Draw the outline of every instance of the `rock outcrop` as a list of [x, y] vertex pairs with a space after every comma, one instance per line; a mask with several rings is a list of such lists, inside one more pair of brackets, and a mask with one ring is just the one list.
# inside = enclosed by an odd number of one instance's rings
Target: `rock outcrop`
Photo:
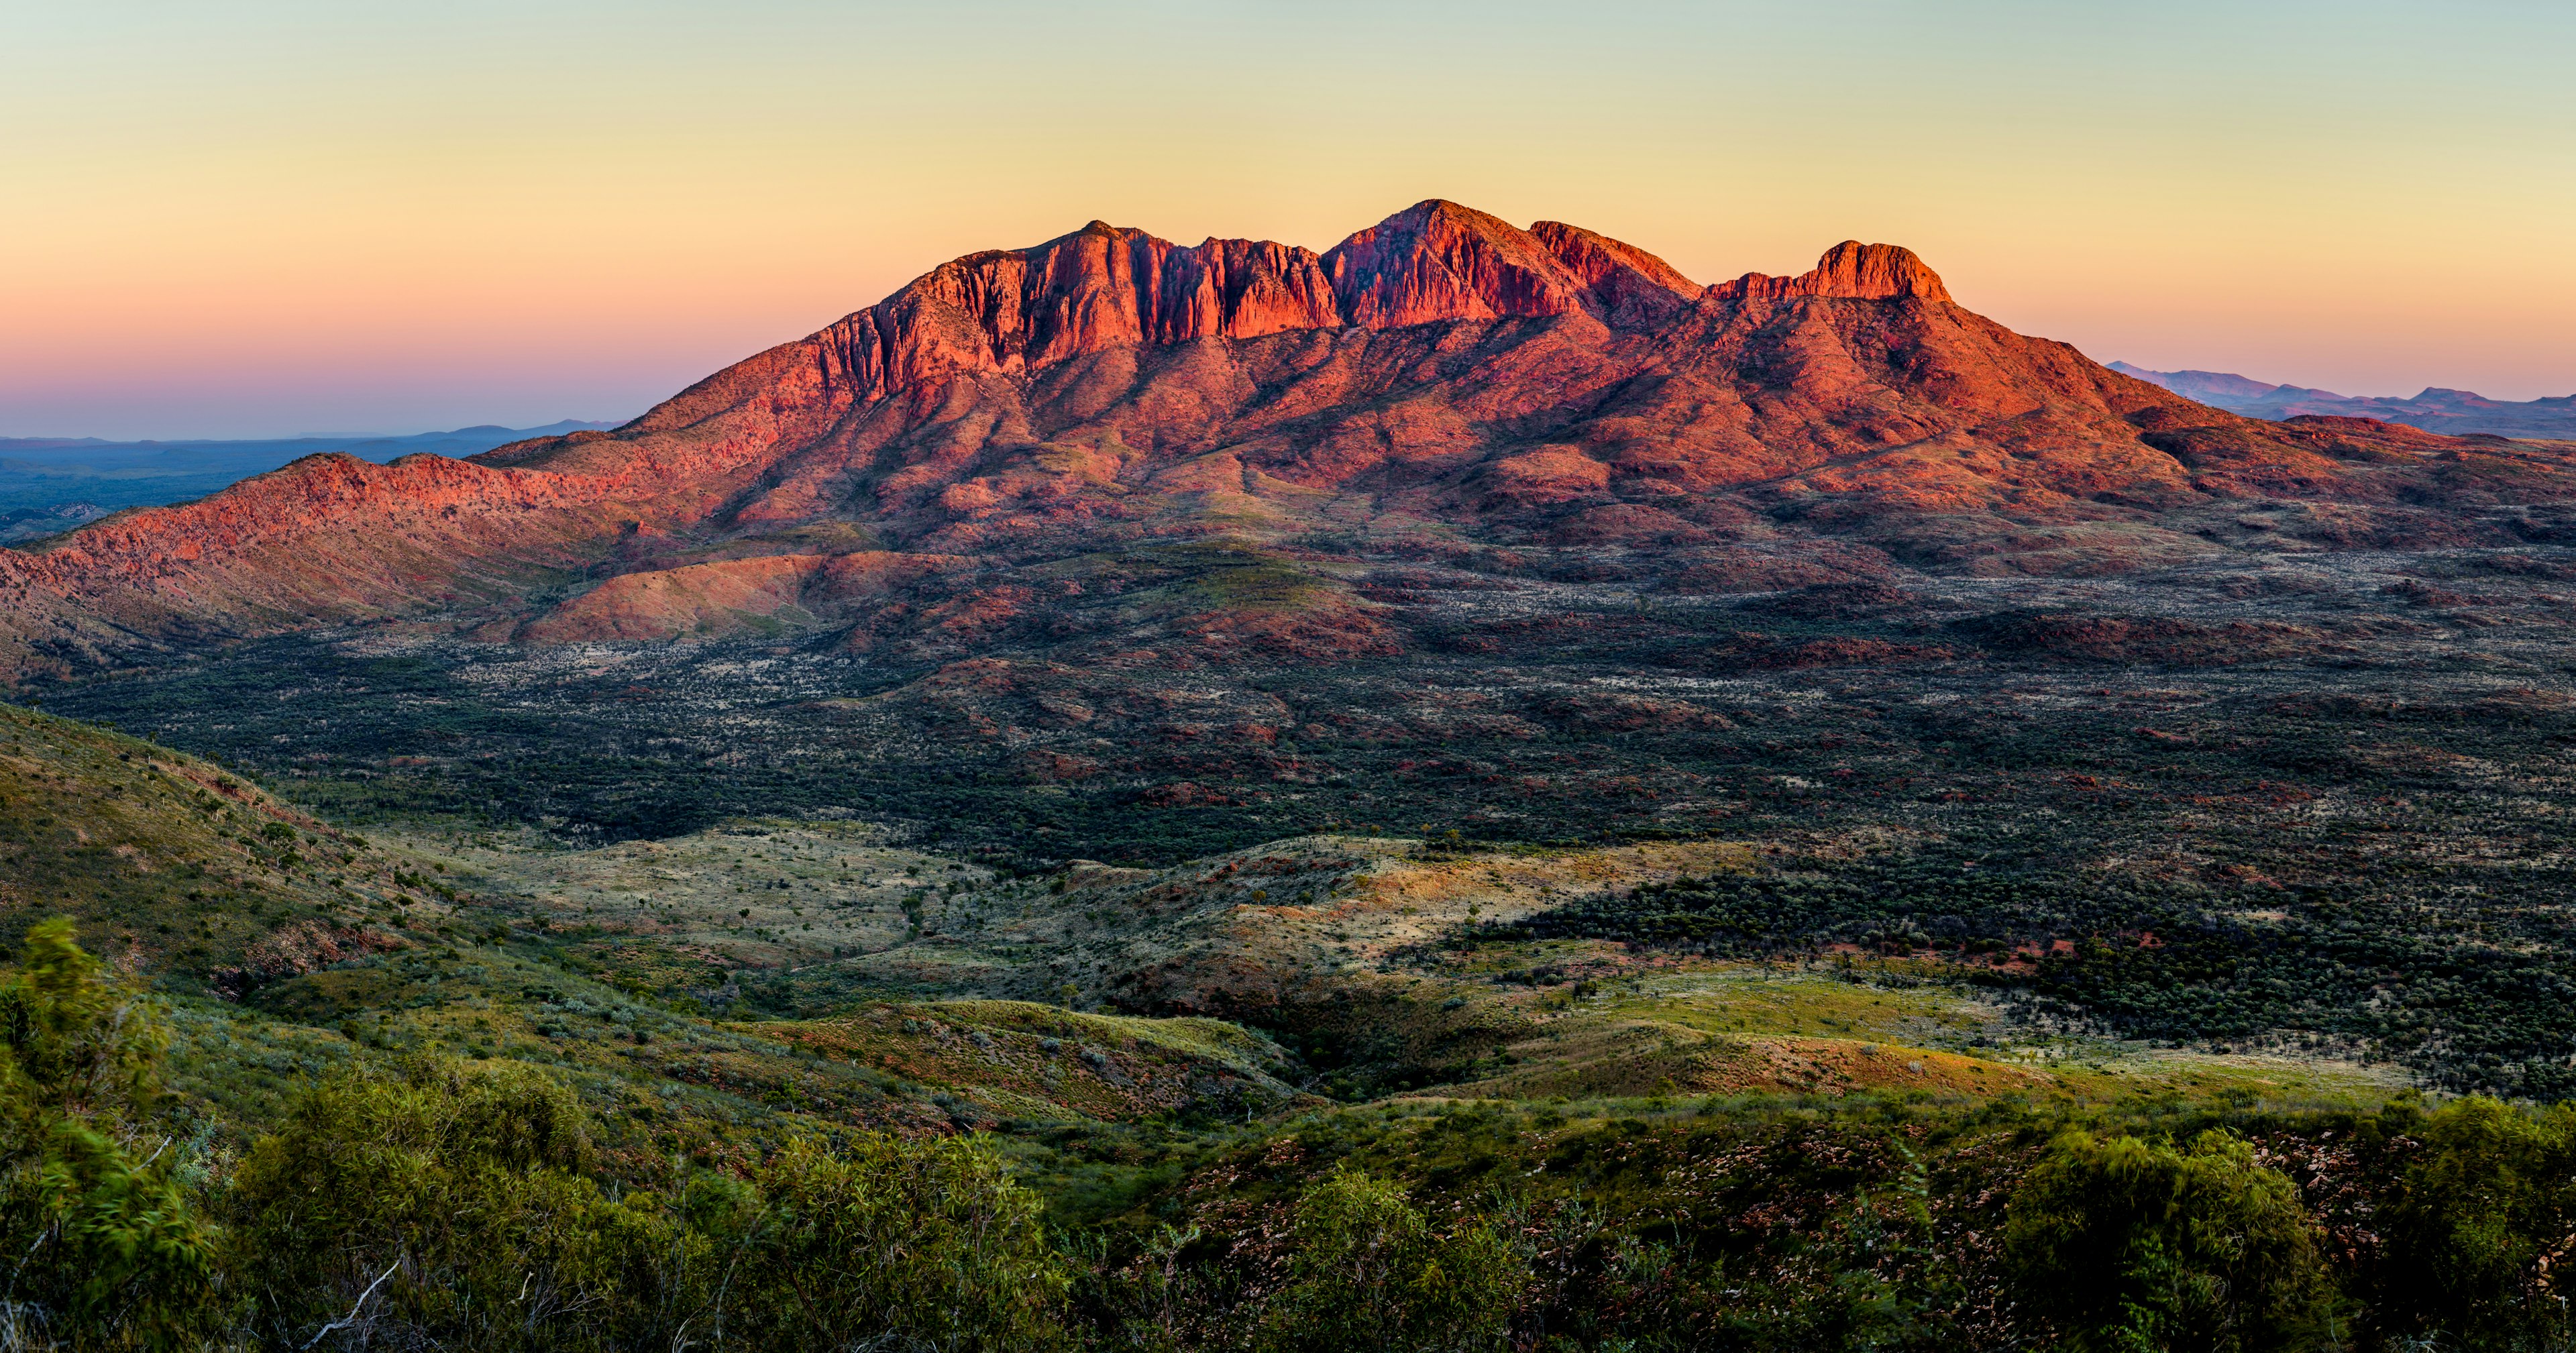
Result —
[[1756, 273], [1710, 287], [1708, 295], [1716, 300], [1782, 300], [1805, 297], [1863, 300], [1918, 300], [1947, 303], [1952, 300], [1940, 278], [1909, 250], [1897, 246], [1846, 241], [1827, 251], [1813, 271], [1793, 277], [1777, 277]]

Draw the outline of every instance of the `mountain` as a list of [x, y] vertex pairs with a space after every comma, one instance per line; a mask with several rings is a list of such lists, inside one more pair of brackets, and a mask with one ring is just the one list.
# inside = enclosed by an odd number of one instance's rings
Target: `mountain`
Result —
[[[736, 526], [854, 515], [945, 547], [1166, 512], [1173, 493], [1241, 496], [1274, 520], [1313, 511], [1320, 493], [1475, 527], [1536, 526], [1531, 512], [1568, 506], [1611, 510], [1600, 526], [1650, 538], [1674, 497], [1854, 498], [1867, 510], [1937, 503], [1969, 511], [2016, 503], [2046, 511], [2102, 490], [2187, 491], [2188, 470], [2141, 438], [2195, 420], [2187, 405], [2111, 377], [2062, 346], [2023, 338], [1957, 307], [1921, 261], [1893, 246], [1838, 245], [1811, 274], [1696, 287], [1644, 252], [1553, 222], [1523, 232], [1483, 214], [1434, 201], [1359, 233], [1325, 254], [1226, 240], [1187, 249], [1101, 224], [1030, 250], [969, 256], [816, 335], [717, 374], [611, 437], [556, 439], [496, 450], [483, 463], [549, 471], [648, 495], [725, 487], [703, 519]], [[2287, 441], [2249, 461], [2304, 465], [2309, 453]], [[2028, 455], [2009, 467], [1958, 454], [1971, 444]], [[1165, 491], [1146, 511], [1135, 490]]]
[[2114, 360], [2109, 368], [2209, 405], [2249, 417], [2276, 420], [2305, 416], [2368, 418], [2453, 436], [2497, 436], [2522, 439], [2576, 440], [2576, 395], [2517, 402], [2492, 400], [2472, 392], [2430, 386], [2411, 398], [2346, 396], [2319, 389], [2269, 384], [2235, 374], [2200, 371], [2157, 372]]
[[[56, 707], [270, 771], [357, 815], [464, 814], [586, 844], [697, 833], [733, 816], [790, 812], [882, 822], [987, 864], [1173, 864], [1303, 833], [1427, 822], [1536, 841], [1700, 828], [1742, 805], [1831, 788], [1942, 783], [1919, 764], [1967, 733], [1919, 728], [1872, 780], [1832, 748], [1787, 772], [1781, 718], [1891, 719], [2017, 720], [1978, 738], [2039, 738], [2014, 674], [2075, 683], [2097, 669], [2256, 670], [2287, 700], [2340, 673], [2543, 672], [2576, 502], [2563, 448], [2454, 438], [2351, 417], [2254, 421], [2183, 398], [1976, 315], [1906, 249], [1845, 242], [1805, 273], [1698, 284], [1639, 248], [1559, 223], [1521, 228], [1447, 202], [1423, 202], [1323, 251], [1224, 239], [1186, 246], [1098, 223], [1037, 246], [961, 257], [820, 331], [721, 370], [620, 428], [527, 439], [470, 458], [313, 456], [190, 504], [121, 513], [0, 557], [0, 662]], [[2088, 729], [2100, 697], [2087, 685], [2054, 696]]]
[[[1796, 556], [1862, 549], [1938, 569], [2041, 574], [2114, 570], [2197, 547], [2192, 515], [2228, 502], [2283, 496], [2347, 504], [2386, 532], [2508, 533], [2497, 503], [2555, 500], [2567, 487], [2562, 463], [2353, 419], [2259, 422], [2212, 410], [1975, 315], [1906, 249], [1845, 242], [1805, 274], [1696, 285], [1645, 251], [1557, 222], [1522, 230], [1479, 211], [1431, 200], [1324, 251], [1236, 239], [1185, 247], [1099, 222], [1032, 248], [968, 254], [825, 329], [714, 374], [624, 426], [524, 439], [461, 461], [416, 453], [377, 467], [346, 453], [317, 454], [193, 504], [122, 514], [0, 559], [13, 603], [0, 620], [20, 670], [69, 672], [169, 645], [365, 618], [476, 610], [476, 632], [539, 641], [697, 633], [783, 612], [887, 629], [889, 589], [1035, 559], [1221, 534], [1271, 543], [1334, 533], [1616, 550], [1763, 546]], [[1305, 589], [1304, 643], [1365, 652], [1394, 641], [1328, 587]]]
[[[417, 452], [462, 458], [525, 438], [608, 428], [614, 424], [563, 420], [539, 427], [515, 429], [489, 425], [401, 436], [314, 436], [278, 439], [113, 442], [94, 438], [0, 438], [0, 511], [25, 512], [26, 520], [57, 515], [59, 509], [78, 504], [106, 510], [164, 504], [213, 493], [241, 479], [314, 454], [337, 453], [379, 463]], [[0, 529], [0, 541], [23, 539], [42, 531]]]

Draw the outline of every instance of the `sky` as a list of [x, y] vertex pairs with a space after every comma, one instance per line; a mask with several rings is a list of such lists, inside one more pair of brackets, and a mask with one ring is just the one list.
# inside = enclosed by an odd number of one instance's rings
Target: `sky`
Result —
[[1753, 3], [1221, 3], [467, 0], [412, 6], [346, 0], [0, 0], [0, 436], [271, 436], [627, 417], [737, 358], [813, 331], [959, 253], [1037, 243], [1099, 218], [1191, 244], [1210, 235], [1280, 239], [1319, 249], [1422, 198], [1447, 197], [1517, 222], [1566, 219], [1657, 252], [1696, 280], [1799, 271], [1846, 237], [1911, 246], [1971, 309], [2110, 361], [2221, 370], [2355, 394], [2407, 394], [2434, 384], [2516, 399], [2576, 393], [2576, 4], [2028, 0]]

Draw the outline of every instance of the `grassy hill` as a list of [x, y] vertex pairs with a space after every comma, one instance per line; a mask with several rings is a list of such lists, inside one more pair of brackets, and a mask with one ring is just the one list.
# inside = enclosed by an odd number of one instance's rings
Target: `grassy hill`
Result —
[[40, 916], [59, 914], [76, 919], [85, 945], [188, 990], [245, 990], [259, 982], [457, 931], [456, 906], [437, 866], [379, 849], [357, 835], [330, 827], [218, 766], [97, 727], [9, 707], [0, 711], [0, 885], [0, 937], [12, 943]]

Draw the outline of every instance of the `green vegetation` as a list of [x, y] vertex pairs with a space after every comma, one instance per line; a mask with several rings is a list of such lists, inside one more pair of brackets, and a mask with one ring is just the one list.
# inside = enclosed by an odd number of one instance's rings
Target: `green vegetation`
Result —
[[234, 1251], [252, 1322], [269, 1341], [301, 1345], [338, 1319], [350, 1344], [395, 1338], [488, 1348], [845, 1347], [875, 1339], [903, 1346], [996, 1350], [1047, 1347], [1062, 1273], [1037, 1224], [1038, 1201], [1010, 1182], [990, 1149], [965, 1138], [911, 1142], [865, 1134], [828, 1147], [800, 1136], [738, 1174], [632, 1163], [609, 1170], [589, 1138], [585, 1113], [562, 1084], [530, 1068], [416, 1060], [394, 1075], [339, 1077], [312, 1090], [276, 1136], [258, 1141], [224, 1200], [239, 1223]]
[[2558, 1099], [2575, 1094], [2576, 954], [2558, 907], [2540, 904], [2539, 895], [2576, 886], [2563, 864], [2524, 868], [2512, 894], [2472, 885], [2473, 870], [2393, 865], [2369, 885], [2190, 884], [2124, 873], [2075, 872], [2054, 859], [2049, 839], [2030, 833], [1963, 837], [1917, 850], [1850, 858], [1787, 858], [1756, 871], [1676, 881], [1588, 899], [1485, 934], [1511, 937], [1616, 939], [1653, 950], [1744, 957], [1833, 952], [1921, 958], [1923, 970], [2008, 992], [2027, 1017], [2095, 1026], [2130, 1039], [2324, 1047], [2399, 1060], [2442, 1088]]
[[1259, 1346], [1285, 1353], [1319, 1353], [1367, 1347], [1398, 1353], [1439, 1353], [1501, 1347], [1513, 1308], [1529, 1277], [1525, 1265], [1481, 1219], [1463, 1224], [1447, 1235], [1437, 1235], [1399, 1187], [1359, 1172], [1337, 1169], [1303, 1191], [1296, 1208], [1287, 1281], [1264, 1314]]
[[1039, 1226], [1039, 1201], [1011, 1182], [990, 1148], [968, 1139], [904, 1140], [862, 1133], [829, 1146], [801, 1136], [737, 1173], [602, 1155], [584, 1106], [562, 1081], [526, 1064], [411, 1056], [390, 1069], [341, 1071], [313, 1085], [236, 1161], [197, 1135], [171, 1150], [186, 1117], [160, 1114], [158, 1083], [167, 1038], [159, 1011], [81, 950], [57, 920], [37, 927], [0, 998], [9, 1055], [0, 1091], [7, 1135], [0, 1167], [0, 1218], [14, 1261], [3, 1319], [13, 1347], [98, 1349], [439, 1343], [486, 1349], [849, 1346], [873, 1340], [957, 1350], [1041, 1349], [1061, 1342], [1055, 1311], [1065, 1277]]
[[[8, 1042], [6, 1225], [18, 1261], [6, 1300], [22, 1348], [445, 1345], [496, 1349], [883, 1346], [953, 1349], [1728, 1349], [2024, 1347], [2243, 1349], [2550, 1346], [2566, 1333], [2553, 1278], [2560, 1238], [2576, 1225], [2576, 1112], [2521, 1110], [2492, 1101], [2287, 1114], [2169, 1103], [2152, 1114], [1870, 1096], [1541, 1103], [1417, 1101], [1322, 1109], [1196, 1138], [1108, 1138], [1133, 1187], [1077, 1212], [1049, 1208], [1078, 1179], [1082, 1140], [885, 1135], [790, 1111], [761, 1135], [723, 1137], [724, 1101], [670, 1101], [669, 1136], [632, 1122], [647, 1106], [576, 1067], [373, 1049], [290, 1090], [276, 1115], [248, 1122], [163, 1090], [173, 1014], [89, 957], [59, 921], [37, 927], [0, 996]], [[1222, 1047], [1238, 1036], [1183, 1027], [1175, 1038]]]
[[[2115, 630], [2020, 620], [1926, 630], [1796, 593], [1740, 607], [1498, 610], [1402, 661], [1209, 669], [738, 646], [738, 683], [652, 652], [606, 667], [481, 647], [280, 640], [48, 696], [257, 768], [257, 781], [94, 727], [11, 711], [0, 730], [7, 934], [68, 915], [11, 978], [26, 1009], [111, 1011], [119, 1066], [82, 1100], [13, 1088], [11, 1235], [29, 1256], [4, 1296], [26, 1346], [833, 1347], [1216, 1349], [2552, 1349], [2569, 1341], [2561, 1277], [2576, 1198], [2576, 1045], [2562, 841], [2570, 706], [2438, 652], [2390, 669], [2271, 654], [2216, 692], [2048, 656]], [[1106, 623], [1294, 601], [1327, 582], [1292, 558], [1214, 548], [1091, 561], [1057, 623], [1123, 654], [1148, 642]], [[1984, 664], [1867, 672], [1763, 665], [1839, 643], [1987, 645]], [[1249, 849], [1325, 824], [1375, 824], [1429, 840]], [[1537, 626], [1554, 662], [1498, 687], [1490, 664]], [[1059, 866], [1074, 857], [1176, 866], [1155, 877]], [[2129, 626], [2119, 643], [2226, 638]], [[1355, 596], [1400, 607], [1404, 588], [1360, 579]], [[713, 730], [718, 704], [762, 736]]]
[[2563, 1105], [2545, 1114], [2522, 1113], [2492, 1101], [2470, 1100], [2429, 1120], [2420, 1134], [2423, 1144], [2387, 1214], [2388, 1248], [2384, 1273], [2391, 1324], [2421, 1339], [2449, 1339], [2476, 1351], [2564, 1347], [2575, 1332], [2566, 1295], [2565, 1235], [2576, 1220], [2576, 1114]]
[[2327, 1279], [2290, 1179], [2256, 1164], [2250, 1144], [2220, 1132], [2203, 1133], [2186, 1151], [2125, 1136], [2102, 1142], [2078, 1130], [2062, 1137], [2015, 1191], [2005, 1234], [2006, 1256], [2022, 1299], [2067, 1332], [2069, 1347], [2083, 1353], [2138, 1349], [2248, 1353], [2313, 1346], [2324, 1317]]
[[646, 1313], [684, 1318], [703, 1302], [687, 1260], [698, 1255], [651, 1194], [611, 1199], [586, 1175], [597, 1163], [582, 1114], [566, 1090], [534, 1069], [420, 1060], [395, 1075], [342, 1074], [323, 1081], [296, 1101], [274, 1135], [257, 1139], [223, 1199], [235, 1226], [234, 1250], [248, 1323], [269, 1343], [300, 1345], [337, 1320], [351, 1343], [394, 1334], [486, 1348], [619, 1347], [663, 1333]]
[[956, 1138], [913, 1143], [872, 1136], [837, 1154], [803, 1139], [791, 1143], [753, 1176], [767, 1207], [741, 1246], [739, 1341], [750, 1348], [890, 1346], [1003, 1352], [1065, 1345], [1059, 1304], [1070, 1277], [1040, 1228], [1040, 1200], [1012, 1182], [988, 1147]]
[[156, 1130], [185, 1131], [186, 1124], [161, 1119], [159, 1070], [166, 1038], [152, 1004], [129, 984], [115, 980], [73, 941], [71, 924], [57, 917], [31, 928], [18, 967], [0, 987], [0, 1035], [7, 1047], [0, 1069], [0, 1243], [13, 1265], [0, 1307], [0, 1332], [36, 1346], [57, 1338], [79, 1347], [179, 1349], [212, 1325], [205, 1315], [215, 1297], [217, 1240], [196, 1205], [203, 1179], [190, 1144], [175, 1152]]

